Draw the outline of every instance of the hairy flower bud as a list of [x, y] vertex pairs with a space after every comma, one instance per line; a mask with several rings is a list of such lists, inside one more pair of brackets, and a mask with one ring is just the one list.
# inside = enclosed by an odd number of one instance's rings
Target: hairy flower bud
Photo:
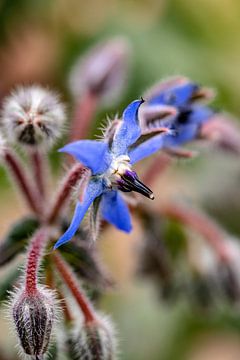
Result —
[[85, 323], [81, 328], [77, 330], [75, 328], [75, 333], [69, 336], [67, 344], [68, 351], [69, 355], [72, 360], [112, 360], [116, 358], [116, 346], [114, 332], [112, 326], [107, 319], [102, 319], [97, 322]]
[[50, 145], [61, 135], [63, 124], [65, 120], [65, 113], [64, 106], [59, 101], [58, 96], [54, 93], [39, 86], [31, 86], [27, 87], [18, 87], [10, 96], [5, 99], [1, 116], [2, 124], [6, 134], [10, 141], [33, 147], [33, 146], [44, 145], [42, 146]]
[[129, 59], [129, 45], [124, 38], [116, 38], [99, 44], [86, 53], [86, 55], [79, 60], [74, 67], [70, 75], [70, 88], [74, 96], [77, 98], [82, 95], [83, 92], [89, 91], [97, 95], [104, 102], [116, 99], [116, 98], [122, 90], [127, 76]]
[[236, 154], [240, 154], [240, 129], [238, 124], [236, 120], [229, 115], [224, 113], [216, 114], [207, 122], [201, 126], [200, 131], [199, 137], [210, 141], [214, 143], [218, 147]]
[[23, 351], [28, 355], [34, 356], [34, 359], [41, 359], [43, 354], [45, 354], [48, 348], [53, 324], [56, 317], [56, 313], [53, 294], [47, 290], [42, 288], [33, 293], [28, 293], [24, 290], [19, 292], [12, 306], [12, 316], [14, 321], [17, 334]]

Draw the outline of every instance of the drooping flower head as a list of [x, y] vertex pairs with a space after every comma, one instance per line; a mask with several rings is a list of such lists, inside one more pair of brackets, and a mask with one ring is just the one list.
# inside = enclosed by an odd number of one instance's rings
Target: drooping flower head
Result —
[[[99, 205], [99, 209], [103, 218], [110, 223], [114, 225], [119, 229], [126, 232], [130, 232], [132, 227], [128, 208], [121, 195], [121, 192], [128, 192], [135, 191], [151, 199], [154, 198], [152, 191], [140, 181], [136, 173], [132, 167], [138, 160], [148, 156], [158, 150], [162, 145], [146, 147], [138, 146], [138, 142], [141, 138], [142, 134], [138, 116], [138, 110], [144, 100], [136, 100], [129, 105], [125, 110], [123, 114], [122, 120], [116, 120], [112, 123], [112, 127], [106, 131], [103, 141], [85, 140], [77, 141], [69, 144], [60, 150], [74, 156], [79, 161], [91, 170], [92, 174], [86, 190], [84, 198], [82, 202], [78, 201], [76, 206], [74, 215], [69, 228], [57, 242], [55, 248], [70, 240], [76, 232], [86, 212], [95, 199], [100, 199]], [[174, 108], [167, 107], [167, 108], [162, 107], [160, 111], [164, 111], [164, 117], [171, 117], [177, 113]], [[169, 132], [171, 132], [170, 128], [165, 127], [160, 131], [163, 137]]]
[[48, 90], [40, 86], [31, 86], [27, 87], [18, 87], [10, 96], [5, 99], [1, 116], [1, 122], [4, 130], [9, 140], [14, 143], [18, 143], [22, 145], [34, 147], [35, 146], [47, 146], [52, 145], [55, 140], [61, 135], [63, 124], [65, 120], [65, 110], [58, 97], [55, 93]]
[[214, 116], [215, 111], [204, 104], [207, 103], [214, 98], [214, 93], [211, 89], [202, 87], [188, 79], [187, 78], [178, 76], [179, 77], [174, 77], [162, 82], [151, 88], [144, 96], [146, 101], [141, 110], [140, 115], [140, 120], [144, 132], [149, 131], [157, 133], [159, 125], [163, 125], [162, 121], [158, 116], [154, 115], [154, 109], [162, 105], [175, 107], [177, 109], [178, 113], [176, 117], [171, 119], [171, 125], [174, 130], [175, 128], [175, 136], [156, 137], [151, 139], [145, 146], [153, 145], [154, 142], [162, 142], [162, 148], [166, 148], [177, 147], [195, 139], [199, 136], [201, 126], [207, 122]]

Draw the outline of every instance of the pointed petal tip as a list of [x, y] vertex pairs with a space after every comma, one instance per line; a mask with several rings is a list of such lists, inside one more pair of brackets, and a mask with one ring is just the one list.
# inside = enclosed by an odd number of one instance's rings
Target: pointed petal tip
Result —
[[121, 230], [128, 234], [132, 231], [132, 225], [130, 228], [123, 230]]
[[69, 241], [71, 240], [69, 239], [70, 240], [62, 239], [62, 236], [55, 244], [53, 248], [53, 251], [59, 248], [59, 247], [63, 245]]
[[62, 239], [59, 239], [53, 247], [53, 251], [57, 250], [60, 246], [64, 244], [65, 243], [60, 240]]

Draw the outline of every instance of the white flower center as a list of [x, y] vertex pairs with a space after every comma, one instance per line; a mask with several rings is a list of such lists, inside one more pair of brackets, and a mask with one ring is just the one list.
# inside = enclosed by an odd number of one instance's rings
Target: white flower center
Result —
[[120, 180], [122, 175], [126, 172], [126, 171], [131, 170], [130, 159], [127, 155], [121, 155], [114, 159], [113, 160], [105, 176], [105, 179], [109, 187], [116, 185], [117, 180]]

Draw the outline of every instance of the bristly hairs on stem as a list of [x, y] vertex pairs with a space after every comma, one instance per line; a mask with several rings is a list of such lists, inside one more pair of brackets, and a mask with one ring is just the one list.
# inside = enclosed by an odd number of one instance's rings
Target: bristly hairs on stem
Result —
[[13, 151], [6, 147], [3, 152], [2, 157], [5, 165], [7, 169], [12, 176], [14, 183], [20, 191], [22, 195], [25, 199], [27, 204], [31, 211], [32, 211], [39, 216], [41, 216], [42, 212], [41, 200], [40, 200], [38, 191], [36, 191], [31, 182], [29, 174], [27, 174], [26, 168], [17, 155]]
[[56, 321], [58, 312], [55, 292], [45, 288], [38, 283], [38, 274], [40, 262], [42, 258], [44, 249], [49, 238], [49, 228], [45, 227], [41, 227], [33, 236], [31, 240], [27, 256], [27, 260], [24, 275], [24, 284], [14, 296], [13, 296], [11, 304], [12, 315], [19, 341], [24, 352], [28, 355], [40, 358], [47, 352], [52, 331], [52, 328]]
[[54, 223], [57, 219], [68, 202], [71, 198], [72, 192], [74, 187], [80, 183], [80, 185], [82, 181], [84, 187], [85, 180], [88, 178], [89, 170], [81, 164], [77, 163], [72, 167], [63, 180], [58, 191], [57, 191], [55, 199], [54, 199], [49, 211], [46, 215], [46, 222], [50, 224]]
[[49, 238], [49, 229], [46, 227], [42, 227], [34, 234], [30, 242], [29, 250], [28, 250], [26, 267], [25, 272], [25, 289], [27, 293], [36, 293], [37, 289], [38, 279], [37, 281], [38, 271], [39, 266], [43, 253], [44, 249]]
[[47, 193], [47, 179], [49, 175], [48, 165], [48, 161], [46, 158], [45, 154], [41, 153], [43, 152], [36, 148], [29, 150], [31, 163], [31, 164], [33, 172], [33, 179], [37, 189], [38, 189], [40, 199], [43, 201], [46, 197]]
[[96, 317], [95, 312], [90, 302], [87, 298], [80, 286], [78, 281], [68, 264], [67, 264], [58, 251], [54, 251], [51, 256], [53, 260], [60, 275], [71, 292], [80, 308], [82, 312], [84, 317], [84, 321], [86, 324], [96, 322]]

